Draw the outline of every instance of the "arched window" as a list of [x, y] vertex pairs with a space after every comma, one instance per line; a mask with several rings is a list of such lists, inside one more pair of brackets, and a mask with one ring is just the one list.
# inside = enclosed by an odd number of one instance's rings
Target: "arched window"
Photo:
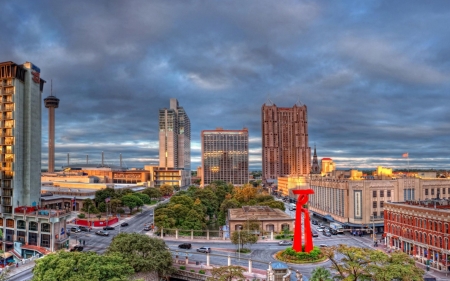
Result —
[[284, 229], [290, 230], [290, 228], [289, 224], [282, 224], [281, 226], [281, 230], [286, 230]]
[[243, 226], [239, 224], [236, 224], [235, 226], [235, 230], [241, 230]]
[[50, 224], [46, 223], [41, 223], [41, 231], [44, 232], [51, 232], [50, 229]]
[[266, 231], [271, 231], [269, 232], [274, 231], [274, 225], [272, 224], [267, 224], [266, 227]]
[[38, 223], [37, 222], [33, 222], [33, 221], [29, 223], [29, 230], [32, 231], [37, 231], [38, 229], [37, 230], [38, 226]]
[[26, 222], [23, 220], [18, 220], [17, 223], [17, 228], [20, 229], [26, 229]]
[[15, 223], [13, 219], [6, 219], [6, 227], [10, 228], [14, 228]]

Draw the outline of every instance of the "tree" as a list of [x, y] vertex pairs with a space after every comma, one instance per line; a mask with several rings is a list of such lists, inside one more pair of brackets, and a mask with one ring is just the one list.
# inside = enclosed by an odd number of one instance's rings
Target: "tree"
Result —
[[160, 189], [156, 188], [147, 188], [141, 193], [146, 194], [152, 199], [157, 199], [161, 197], [162, 197], [162, 195], [160, 191]]
[[180, 186], [178, 185], [174, 185], [173, 187], [175, 191], [180, 191]]
[[98, 204], [103, 203], [101, 202], [105, 203], [105, 199], [107, 198], [114, 199], [112, 198], [116, 198], [117, 195], [115, 189], [111, 188], [107, 187], [109, 188], [102, 189], [95, 192], [95, 197], [94, 201]]
[[241, 230], [237, 230], [239, 231], [234, 231], [231, 236], [231, 242], [236, 245], [240, 245], [240, 248], [244, 248], [244, 245], [247, 244], [254, 244], [257, 242], [258, 238], [259, 237], [251, 232], [253, 231]]
[[141, 200], [137, 197], [130, 194], [131, 195], [124, 195], [121, 199], [123, 205], [127, 206], [130, 210], [130, 215], [132, 212], [132, 210], [140, 204], [142, 207], [143, 203], [142, 200]]
[[133, 233], [122, 233], [115, 236], [107, 250], [107, 254], [119, 254], [130, 265], [134, 268], [135, 272], [158, 272], [159, 274], [164, 276], [170, 273], [172, 269], [172, 257], [170, 253], [166, 248], [164, 241], [158, 238], [154, 238], [143, 234]]
[[312, 272], [311, 279], [309, 280], [314, 281], [332, 281], [332, 277], [331, 272], [323, 267], [316, 267]]
[[151, 204], [151, 200], [149, 196], [147, 194], [139, 193], [134, 193], [133, 196], [135, 196], [139, 198], [139, 199], [143, 201], [144, 204]]
[[165, 184], [163, 185], [159, 188], [162, 195], [165, 196], [169, 196], [173, 194], [174, 190], [172, 186]]
[[238, 201], [242, 203], [247, 202], [251, 200], [256, 198], [257, 193], [257, 189], [250, 184], [247, 184], [241, 187], [235, 187], [233, 191], [234, 195], [234, 198]]
[[87, 212], [90, 219], [90, 214], [96, 214], [98, 211], [93, 200], [89, 198], [88, 198], [84, 200], [83, 201], [83, 206], [82, 211]]
[[[327, 258], [329, 258], [332, 264], [331, 268], [336, 272], [335, 278], [339, 279], [356, 281], [361, 280], [390, 281], [395, 279], [405, 281], [417, 281], [422, 280], [424, 272], [419, 268], [415, 267], [415, 261], [403, 252], [394, 252], [390, 256], [381, 251], [363, 248], [349, 246], [341, 244], [339, 246], [323, 248], [322, 251]], [[340, 259], [335, 258], [335, 252], [344, 257]]]
[[111, 201], [109, 202], [111, 210], [111, 212], [115, 214], [117, 211], [119, 206], [120, 208], [121, 204], [121, 200], [119, 199], [111, 199]]
[[105, 213], [107, 209], [106, 204], [105, 202], [102, 202], [98, 204], [98, 209], [99, 211], [104, 213], [104, 211]]
[[100, 255], [93, 252], [70, 252], [61, 251], [47, 255], [41, 259], [37, 260], [33, 272], [33, 281], [53, 281], [64, 280], [71, 281], [86, 280], [107, 281], [111, 280], [118, 281], [124, 281], [129, 280], [134, 271], [132, 267], [118, 254]]
[[223, 267], [218, 267], [211, 269], [211, 273], [212, 277], [208, 277], [206, 281], [231, 281], [237, 279], [237, 280], [244, 279], [245, 279], [245, 277], [243, 273], [245, 269], [239, 266], [221, 266]]

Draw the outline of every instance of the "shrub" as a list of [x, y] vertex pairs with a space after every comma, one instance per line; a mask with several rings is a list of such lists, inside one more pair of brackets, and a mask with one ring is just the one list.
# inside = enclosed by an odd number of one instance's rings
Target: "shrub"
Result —
[[79, 215], [78, 213], [78, 218], [83, 219], [86, 217], [84, 213], [80, 213]]
[[199, 272], [197, 273], [201, 274], [205, 274], [205, 271], [203, 270], [199, 270]]
[[180, 270], [185, 270], [186, 268], [186, 266], [180, 266]]
[[117, 211], [118, 214], [124, 214], [125, 212], [122, 208], [118, 208]]
[[195, 270], [193, 269], [191, 269], [190, 272], [195, 272]]

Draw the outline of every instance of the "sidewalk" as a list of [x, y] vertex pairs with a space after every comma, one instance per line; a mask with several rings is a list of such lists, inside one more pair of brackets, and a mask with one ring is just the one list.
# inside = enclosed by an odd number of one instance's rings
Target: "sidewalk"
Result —
[[10, 270], [8, 274], [8, 279], [10, 279], [19, 274], [35, 266], [35, 260], [37, 259], [31, 260], [33, 259], [24, 259], [18, 263], [18, 267], [14, 266], [9, 267]]

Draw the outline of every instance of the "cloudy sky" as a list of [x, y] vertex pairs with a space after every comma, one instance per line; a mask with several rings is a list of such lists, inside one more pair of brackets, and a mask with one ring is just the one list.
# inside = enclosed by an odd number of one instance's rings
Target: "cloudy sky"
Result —
[[[308, 106], [310, 147], [316, 145], [319, 158], [332, 157], [339, 168], [373, 168], [379, 165], [404, 169], [408, 166], [402, 154], [409, 151], [411, 168], [450, 168], [450, 1], [306, 1], [282, 0], [176, 1], [16, 1], [0, 0], [0, 61], [32, 62], [41, 68], [41, 77], [49, 82], [53, 78], [53, 92], [61, 101], [56, 113], [56, 168], [66, 164], [66, 154], [70, 153], [71, 163], [83, 163], [89, 154], [90, 163], [100, 163], [103, 150], [107, 164], [118, 164], [120, 152], [128, 168], [158, 163], [158, 108], [169, 107], [169, 98], [177, 98], [190, 117], [192, 128], [192, 168], [200, 164], [200, 130], [221, 127], [228, 129], [249, 128], [251, 147], [251, 169], [261, 169], [261, 106], [268, 98], [278, 106], [291, 108], [298, 100]], [[42, 164], [47, 167], [47, 112], [43, 110]], [[50, 83], [46, 83], [43, 98], [50, 95]]]

